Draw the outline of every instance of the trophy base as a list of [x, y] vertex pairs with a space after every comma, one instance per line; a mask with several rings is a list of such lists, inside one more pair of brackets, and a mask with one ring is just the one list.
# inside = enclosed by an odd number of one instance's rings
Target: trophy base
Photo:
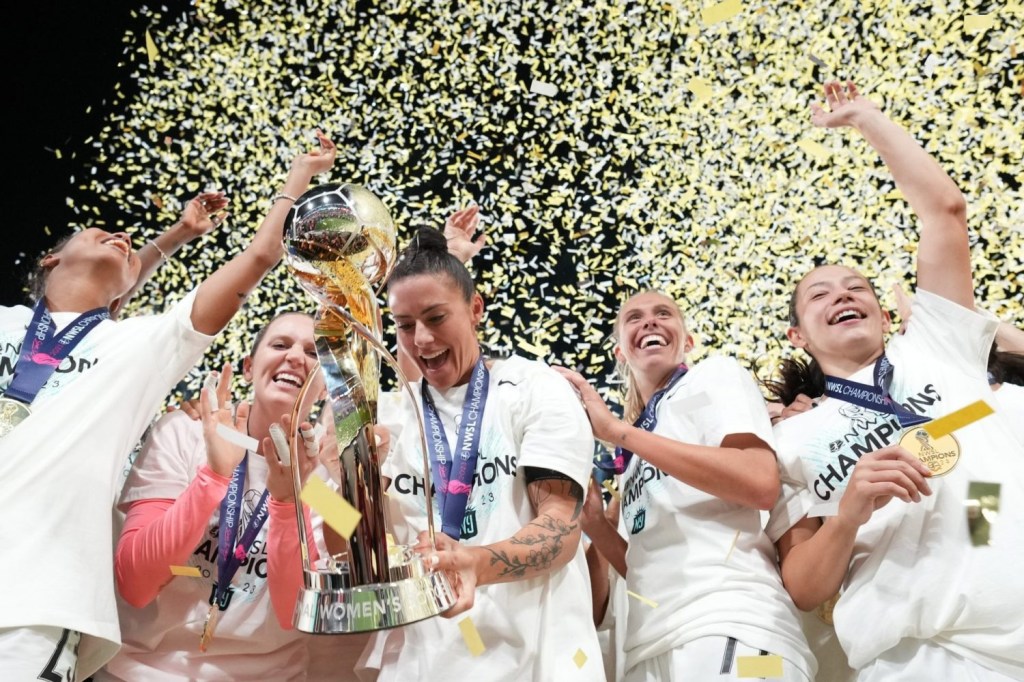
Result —
[[347, 571], [336, 573], [305, 571], [305, 587], [300, 591], [293, 618], [296, 629], [309, 634], [343, 634], [371, 632], [405, 625], [438, 615], [452, 606], [457, 598], [445, 573], [425, 571], [417, 558], [415, 570], [392, 571], [406, 576], [394, 581], [347, 587], [348, 577]]

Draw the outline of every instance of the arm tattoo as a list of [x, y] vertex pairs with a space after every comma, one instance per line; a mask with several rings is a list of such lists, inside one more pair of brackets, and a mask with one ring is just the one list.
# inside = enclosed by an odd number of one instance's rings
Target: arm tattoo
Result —
[[557, 479], [544, 479], [529, 487], [530, 500], [536, 509], [553, 495], [571, 495], [577, 502], [570, 522], [545, 514], [535, 519], [512, 538], [509, 543], [529, 548], [525, 553], [515, 553], [487, 548], [492, 555], [490, 564], [499, 567], [499, 577], [525, 578], [529, 572], [534, 574], [548, 570], [565, 549], [564, 540], [576, 531], [578, 526], [575, 522], [583, 506], [583, 489], [576, 481]]

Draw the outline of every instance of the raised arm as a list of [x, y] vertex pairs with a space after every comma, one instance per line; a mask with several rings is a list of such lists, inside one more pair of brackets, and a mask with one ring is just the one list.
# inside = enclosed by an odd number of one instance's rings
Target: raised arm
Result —
[[223, 223], [227, 216], [226, 207], [229, 201], [222, 192], [202, 192], [187, 203], [179, 220], [158, 236], [141, 247], [137, 252], [141, 266], [138, 277], [131, 290], [114, 302], [111, 308], [111, 316], [116, 318], [125, 305], [149, 279], [163, 262], [175, 253], [184, 245], [206, 234]]
[[877, 151], [892, 174], [896, 184], [921, 222], [921, 232], [917, 260], [917, 286], [970, 309], [974, 308], [974, 294], [966, 218], [966, 203], [962, 194], [951, 178], [911, 135], [881, 112], [877, 105], [861, 95], [852, 81], [844, 85], [834, 81], [825, 84], [825, 96], [830, 109], [827, 113], [819, 104], [812, 105], [812, 121], [814, 125], [827, 128], [851, 127], [859, 131], [870, 145]]
[[191, 318], [194, 328], [201, 333], [215, 334], [223, 328], [262, 279], [279, 261], [282, 255], [283, 227], [293, 199], [305, 192], [314, 176], [331, 168], [337, 155], [334, 143], [318, 130], [319, 149], [301, 154], [294, 159], [284, 184], [249, 246], [207, 278], [199, 287], [192, 309]]

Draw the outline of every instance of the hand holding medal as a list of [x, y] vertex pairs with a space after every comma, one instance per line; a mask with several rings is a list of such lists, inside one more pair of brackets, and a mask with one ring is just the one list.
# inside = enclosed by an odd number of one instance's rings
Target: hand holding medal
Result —
[[857, 464], [839, 504], [838, 517], [858, 526], [867, 522], [874, 511], [886, 505], [895, 497], [908, 503], [921, 501], [922, 496], [932, 495], [932, 491], [927, 481], [933, 474], [927, 466], [900, 445], [886, 447], [864, 455]]

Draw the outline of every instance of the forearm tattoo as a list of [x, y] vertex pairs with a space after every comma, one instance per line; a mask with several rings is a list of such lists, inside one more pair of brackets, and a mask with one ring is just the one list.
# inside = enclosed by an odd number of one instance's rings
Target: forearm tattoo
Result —
[[543, 573], [552, 566], [565, 549], [565, 539], [576, 531], [578, 525], [576, 521], [582, 509], [584, 498], [582, 486], [570, 479], [552, 478], [537, 481], [529, 487], [530, 498], [535, 509], [540, 509], [545, 501], [555, 495], [572, 497], [576, 503], [571, 520], [568, 522], [545, 513], [536, 518], [509, 540], [510, 544], [524, 547], [524, 551], [510, 551], [487, 548], [492, 555], [490, 564], [499, 568], [499, 577], [523, 578], [531, 574]]

